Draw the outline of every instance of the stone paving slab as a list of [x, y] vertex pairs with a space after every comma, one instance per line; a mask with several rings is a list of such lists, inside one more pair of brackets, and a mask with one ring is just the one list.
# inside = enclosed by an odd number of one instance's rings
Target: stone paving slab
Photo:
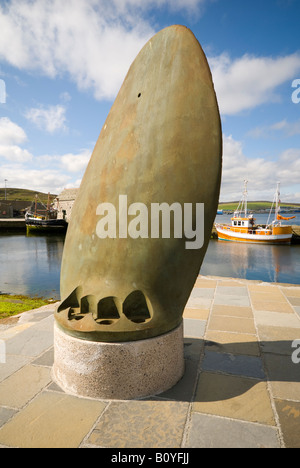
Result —
[[49, 392], [42, 392], [21, 411], [19, 412], [1, 428], [0, 442], [10, 447], [14, 446], [20, 448], [77, 448], [92, 426], [93, 426], [107, 404], [100, 401], [93, 401], [86, 399], [82, 399], [59, 393]]
[[230, 306], [222, 304], [223, 305], [214, 305], [211, 312], [213, 315], [217, 315], [222, 316], [222, 315], [234, 317], [253, 318], [253, 312], [251, 307]]
[[193, 413], [191, 418], [189, 431], [187, 435], [186, 447], [189, 448], [274, 448], [280, 448], [280, 444], [278, 438], [276, 429], [272, 427], [261, 425], [215, 416], [197, 413]]
[[[214, 304], [219, 305], [227, 305], [232, 306], [249, 307], [250, 305], [250, 300], [248, 296], [248, 295], [241, 294], [243, 295], [233, 293], [229, 294], [228, 293], [224, 294], [223, 293], [219, 288], [215, 295], [214, 302]], [[240, 289], [241, 288], [235, 288], [238, 293]]]
[[0, 366], [0, 447], [118, 448], [188, 449], [193, 448], [279, 448], [300, 448], [300, 287], [225, 278], [199, 276], [184, 312], [184, 330], [185, 374], [178, 384], [162, 394], [144, 399], [127, 401], [86, 399], [65, 394], [51, 379], [51, 369], [53, 362], [53, 306], [24, 313], [0, 326], [1, 359]]
[[248, 299], [248, 291], [247, 287], [244, 286], [240, 286], [238, 289], [234, 286], [226, 286], [223, 284], [222, 286], [218, 286], [216, 289], [216, 294], [228, 295], [233, 296], [246, 296]]
[[254, 335], [256, 331], [254, 321], [253, 319], [237, 317], [227, 316], [218, 316], [212, 313], [209, 323], [209, 330], [223, 331], [227, 331], [237, 333], [243, 333], [250, 334]]
[[242, 375], [248, 377], [252, 377], [258, 379], [265, 379], [265, 373], [263, 369], [263, 365], [262, 360], [258, 357], [249, 356], [245, 355], [237, 355], [210, 351], [206, 351], [202, 363], [202, 369], [213, 372], [220, 372], [233, 375]]
[[[50, 368], [39, 366], [34, 366], [30, 364], [25, 366], [5, 380], [0, 383], [0, 401], [3, 406], [19, 409], [23, 407], [38, 393], [51, 382]], [[19, 385], [21, 381], [22, 385]]]
[[297, 307], [294, 307], [295, 312], [297, 313], [300, 318], [300, 306], [295, 306]]
[[210, 414], [240, 420], [275, 426], [275, 419], [266, 382], [239, 376], [227, 375], [210, 372], [201, 372], [195, 396], [195, 400], [192, 405], [192, 412]]
[[194, 319], [185, 319], [184, 322], [184, 332], [185, 336], [187, 336], [199, 338], [203, 338], [205, 331], [206, 325], [206, 321]]
[[300, 409], [300, 402], [281, 400], [275, 399], [276, 410], [278, 414], [279, 420], [280, 425], [284, 436], [285, 448], [300, 448], [300, 433], [299, 429]]
[[215, 351], [225, 353], [229, 353], [234, 355], [260, 356], [260, 348], [259, 343], [256, 336], [254, 335], [239, 333], [232, 333], [224, 331], [213, 331], [208, 330], [205, 336], [206, 340], [205, 343], [207, 347], [210, 351]]
[[175, 448], [180, 447], [186, 421], [189, 403], [185, 402], [156, 400], [143, 401], [111, 402], [103, 416], [99, 421], [90, 435], [87, 442], [93, 445], [110, 448], [147, 448], [150, 446], [158, 448]]

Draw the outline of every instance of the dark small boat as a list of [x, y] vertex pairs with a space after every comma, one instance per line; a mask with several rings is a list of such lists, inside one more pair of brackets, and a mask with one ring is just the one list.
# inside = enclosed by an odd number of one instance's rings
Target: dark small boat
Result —
[[32, 232], [62, 232], [66, 231], [68, 224], [65, 219], [57, 219], [57, 210], [50, 205], [48, 195], [48, 202], [47, 207], [43, 210], [44, 214], [38, 213], [37, 206], [37, 195], [35, 201], [35, 207], [32, 211], [32, 207], [26, 212], [25, 217], [25, 221], [27, 233]]
[[28, 215], [25, 219], [26, 229], [27, 227], [27, 232], [30, 231], [63, 231], [67, 229], [67, 222], [63, 219], [43, 219], [40, 217], [28, 214]]

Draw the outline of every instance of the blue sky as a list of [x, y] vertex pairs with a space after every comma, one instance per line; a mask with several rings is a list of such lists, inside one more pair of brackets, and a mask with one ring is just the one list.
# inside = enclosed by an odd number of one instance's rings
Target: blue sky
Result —
[[300, 202], [300, 101], [300, 0], [64, 0], [0, 0], [0, 186], [17, 187], [55, 193], [79, 185], [92, 151], [115, 97], [132, 62], [147, 40], [161, 29], [172, 24], [183, 24], [191, 29], [204, 49], [211, 68], [221, 114], [224, 146], [222, 183], [220, 202], [240, 199], [244, 179], [248, 180], [249, 199], [272, 200], [277, 181], [281, 181], [281, 201]]

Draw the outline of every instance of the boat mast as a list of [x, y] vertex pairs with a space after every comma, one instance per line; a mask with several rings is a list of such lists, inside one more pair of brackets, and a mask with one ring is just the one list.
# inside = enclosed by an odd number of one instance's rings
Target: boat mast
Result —
[[247, 218], [247, 192], [248, 194], [247, 190], [247, 186], [248, 182], [246, 179], [244, 182], [244, 206], [245, 218]]
[[49, 219], [50, 217], [50, 192], [48, 192], [47, 207], [46, 215], [46, 219]]
[[276, 205], [275, 206], [275, 222], [277, 219], [277, 217], [279, 213], [280, 205], [279, 207], [280, 201], [280, 182], [277, 182], [277, 187], [275, 197], [275, 201]]

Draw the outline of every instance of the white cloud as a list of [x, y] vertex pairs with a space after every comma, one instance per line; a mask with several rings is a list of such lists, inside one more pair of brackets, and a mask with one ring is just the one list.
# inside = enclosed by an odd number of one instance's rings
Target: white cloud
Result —
[[60, 155], [59, 154], [51, 155], [46, 155], [38, 156], [37, 159], [39, 166], [43, 168], [48, 167], [55, 165], [55, 167], [59, 168], [62, 172], [74, 174], [78, 174], [83, 175], [86, 168], [91, 157], [92, 151], [88, 149], [83, 149], [77, 153], [68, 153]]
[[[2, 180], [7, 179], [10, 187], [27, 188], [46, 192], [59, 193], [65, 187], [79, 186], [81, 178], [89, 161], [92, 151], [88, 149], [84, 149], [76, 153], [72, 153], [49, 155], [37, 155], [33, 156], [26, 148], [22, 148], [27, 141], [27, 136], [24, 130], [20, 126], [13, 122], [8, 117], [0, 118], [0, 152], [1, 174]], [[49, 129], [56, 128], [50, 126]], [[48, 126], [51, 124], [47, 121]], [[30, 166], [27, 162], [31, 162]]]
[[65, 126], [66, 118], [66, 107], [59, 105], [54, 106], [50, 106], [46, 109], [42, 108], [32, 108], [26, 112], [25, 117], [32, 122], [39, 128], [44, 130], [50, 133], [53, 133], [59, 130], [66, 130], [66, 124]]
[[0, 141], [1, 145], [20, 144], [24, 143], [27, 139], [27, 137], [25, 132], [21, 127], [14, 123], [8, 118], [6, 117], [2, 117], [4, 118], [0, 118]]
[[268, 126], [257, 127], [251, 130], [247, 134], [254, 138], [268, 137], [276, 132], [281, 132], [283, 135], [288, 137], [300, 134], [300, 120], [293, 122], [289, 122], [285, 119]]
[[[289, 191], [291, 186], [295, 186], [299, 185], [300, 175], [300, 149], [292, 148], [285, 151], [280, 155], [278, 159], [269, 161], [262, 158], [249, 158], [244, 153], [242, 143], [233, 139], [232, 136], [223, 135], [223, 159], [222, 182], [221, 188], [220, 201], [231, 201], [240, 199], [242, 193], [244, 180], [248, 180], [248, 200], [272, 200], [277, 181], [280, 181], [283, 191]], [[300, 202], [299, 198], [291, 200], [295, 202]]]
[[0, 57], [17, 68], [38, 71], [52, 78], [66, 74], [75, 82], [80, 89], [91, 89], [97, 99], [110, 99], [114, 98], [126, 74], [131, 63], [143, 45], [156, 32], [145, 17], [145, 13], [149, 8], [166, 6], [173, 10], [182, 10], [194, 14], [201, 11], [203, 5], [211, 0], [144, 0], [69, 0], [65, 2], [58, 0], [10, 0], [0, 6], [0, 28], [1, 32]]
[[232, 59], [225, 53], [217, 57], [212, 57], [208, 58], [211, 68], [221, 113], [229, 115], [237, 114], [242, 111], [254, 108], [266, 102], [274, 102], [280, 99], [276, 93], [276, 89], [285, 82], [293, 79], [300, 70], [300, 54], [294, 54], [284, 57], [271, 58], [269, 57], [256, 57], [245, 54], [242, 58]]
[[[46, 193], [49, 191], [56, 194], [60, 193], [62, 187], [69, 183], [72, 177], [58, 170], [48, 169], [41, 170], [22, 165], [4, 165], [1, 169], [1, 173], [8, 181], [8, 186], [11, 187], [23, 188], [40, 191]], [[30, 184], [27, 182], [30, 181]]]
[[72, 99], [70, 94], [68, 92], [64, 92], [60, 94], [60, 99], [64, 102], [68, 102], [72, 100], [70, 99]]
[[[30, 166], [26, 163], [26, 158], [9, 158], [9, 163], [1, 165], [1, 177], [8, 179], [9, 187], [28, 188], [40, 191], [47, 193], [48, 192], [59, 194], [65, 188], [79, 187], [81, 180], [91, 156], [91, 150], [85, 149], [77, 153], [70, 153], [59, 155], [46, 155], [30, 157], [33, 162]], [[12, 152], [12, 146], [6, 150]], [[1, 145], [0, 147], [0, 157], [1, 155]], [[23, 150], [25, 154], [27, 150]]]
[[[10, 187], [27, 188], [46, 192], [59, 193], [61, 189], [67, 186], [77, 186], [81, 183], [79, 177], [82, 177], [91, 155], [91, 151], [87, 149], [82, 150], [76, 154], [70, 153], [58, 155], [33, 156], [27, 149], [20, 146], [27, 142], [27, 136], [24, 130], [20, 126], [13, 122], [8, 117], [0, 118], [0, 151], [1, 171], [1, 179], [7, 179]], [[77, 175], [73, 183], [73, 175]], [[5, 162], [1, 161], [1, 158], [5, 158]], [[50, 124], [51, 119], [46, 124]], [[56, 128], [50, 126], [49, 129]], [[31, 162], [30, 166], [27, 162]]]
[[[10, 0], [0, 7], [0, 28], [1, 32], [0, 57], [17, 68], [38, 71], [52, 78], [66, 74], [77, 84], [78, 88], [92, 90], [96, 99], [114, 99], [131, 63], [146, 41], [156, 32], [145, 15], [152, 7], [166, 7], [174, 11], [182, 10], [190, 14], [198, 14], [210, 0], [132, 0], [69, 0], [65, 3], [58, 0]], [[283, 57], [258, 57], [247, 55], [234, 59], [225, 53], [217, 57], [210, 57], [209, 62], [211, 66], [219, 103], [222, 114], [235, 114], [247, 109], [251, 109], [265, 102], [278, 99], [276, 92], [277, 87], [289, 79], [293, 79], [300, 70], [300, 54], [294, 54]]]
[[212, 0], [154, 0], [111, 0], [111, 5], [112, 3], [114, 9], [119, 11], [124, 12], [129, 8], [138, 8], [141, 10], [146, 10], [153, 7], [161, 7], [166, 6], [172, 11], [185, 11], [189, 14], [197, 14], [197, 15], [201, 13], [205, 4]]
[[80, 172], [83, 174], [86, 168], [91, 156], [91, 151], [89, 150], [84, 150], [77, 154], [69, 153], [64, 155], [60, 157], [60, 161], [63, 168], [68, 171], [72, 173], [75, 172]]
[[1, 145], [0, 143], [0, 156], [5, 158], [9, 160], [11, 162], [26, 162], [31, 161], [33, 157], [32, 154], [16, 145]]
[[24, 130], [19, 126], [6, 117], [2, 117], [4, 118], [0, 118], [0, 157], [3, 157], [11, 162], [27, 162], [31, 160], [33, 156], [26, 149], [22, 149], [19, 145], [25, 143], [27, 139], [27, 136]]
[[[81, 89], [91, 90], [97, 99], [111, 99], [115, 97], [130, 64], [143, 45], [156, 32], [144, 13], [153, 7], [167, 7], [173, 10], [184, 10], [188, 13], [199, 13], [209, 0], [117, 0], [69, 0], [65, 2], [58, 0], [8, 0], [0, 3], [0, 59], [19, 69], [38, 72], [52, 78], [67, 76]], [[256, 107], [264, 103], [279, 100], [278, 87], [287, 81], [294, 79], [300, 71], [300, 54], [294, 54], [283, 57], [259, 57], [247, 55], [237, 58], [223, 54], [209, 59], [221, 112], [224, 115], [233, 115]], [[27, 137], [23, 129], [8, 119], [0, 119], [0, 155], [12, 164], [1, 167], [1, 175], [9, 179], [12, 186], [28, 187], [28, 183], [34, 188], [46, 191], [50, 190], [55, 192], [61, 188], [79, 183], [90, 156], [90, 150], [52, 156], [34, 157], [23, 147]], [[266, 161], [261, 158], [250, 158], [245, 155], [242, 143], [224, 135], [224, 159], [222, 189], [222, 196], [227, 199], [239, 199], [245, 177], [249, 180], [249, 192], [252, 198], [271, 198], [277, 179], [289, 186], [291, 179], [295, 185], [299, 183], [299, 155], [297, 149], [290, 149], [283, 153], [277, 161]], [[50, 133], [66, 129], [66, 108], [62, 105], [30, 109], [25, 115], [36, 125]], [[299, 135], [299, 122], [291, 123], [286, 119], [264, 129], [256, 129], [257, 132], [283, 132], [287, 135]], [[12, 162], [21, 163], [34, 159], [34, 170]], [[71, 96], [66, 93], [60, 96], [61, 104], [66, 104]], [[53, 160], [47, 167], [47, 158]], [[54, 159], [57, 165], [53, 171]]]
[[82, 179], [78, 179], [73, 182], [68, 184], [64, 187], [62, 188], [70, 189], [75, 188], [79, 188], [79, 187], [81, 183]]
[[[132, 17], [123, 16], [117, 17], [113, 13], [110, 2], [90, 0], [69, 0], [65, 3], [58, 0], [43, 1], [39, 0], [12, 0], [5, 6], [0, 7], [0, 27], [1, 33], [0, 56], [11, 64], [21, 69], [36, 70], [52, 78], [67, 73], [80, 89], [92, 89], [97, 98], [114, 98], [131, 62], [141, 47], [153, 32], [152, 28], [142, 20], [135, 22]], [[126, 19], [132, 20], [129, 26]]]

